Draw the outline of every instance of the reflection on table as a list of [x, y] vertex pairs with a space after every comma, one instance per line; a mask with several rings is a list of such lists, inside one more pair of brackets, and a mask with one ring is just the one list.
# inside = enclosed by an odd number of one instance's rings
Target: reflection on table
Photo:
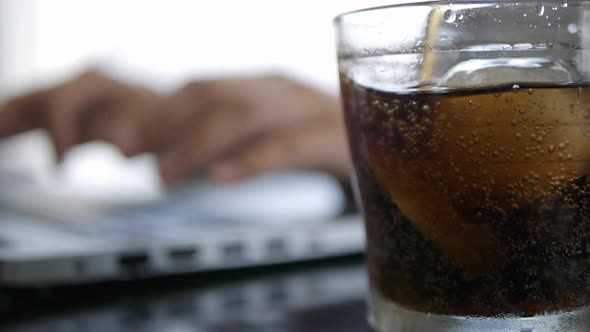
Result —
[[[209, 278], [205, 285], [170, 285], [183, 280], [170, 280], [163, 282], [146, 282], [140, 287], [133, 285], [133, 290], [123, 290], [124, 285], [109, 288], [106, 292], [118, 292], [117, 287], [124, 293], [110, 303], [93, 304], [90, 298], [96, 291], [86, 292], [82, 289], [78, 295], [68, 291], [70, 298], [62, 313], [39, 315], [14, 323], [9, 322], [3, 330], [13, 332], [62, 331], [66, 332], [77, 331], [91, 332], [96, 331], [166, 331], [173, 332], [196, 331], [274, 331], [370, 331], [366, 324], [364, 298], [366, 291], [366, 274], [364, 264], [356, 260], [328, 266], [318, 265], [299, 268], [291, 268], [286, 271], [263, 273], [257, 272], [255, 276], [216, 282], [217, 275], [206, 275], [199, 278]], [[87, 302], [78, 307], [76, 301]], [[152, 287], [159, 287], [155, 292]]]

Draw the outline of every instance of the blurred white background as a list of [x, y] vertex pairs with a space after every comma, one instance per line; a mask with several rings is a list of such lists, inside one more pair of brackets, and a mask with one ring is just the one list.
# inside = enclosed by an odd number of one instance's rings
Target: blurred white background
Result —
[[244, 1], [160, 0], [50, 0], [0, 0], [0, 86], [3, 96], [21, 91], [35, 85], [52, 82], [69, 76], [92, 64], [114, 67], [120, 76], [143, 80], [152, 85], [167, 88], [189, 78], [205, 76], [274, 70], [285, 72], [335, 93], [337, 84], [332, 18], [341, 12], [397, 2], [393, 0], [287, 1], [257, 0]]
[[[318, 1], [307, 0], [293, 1], [259, 0], [240, 1], [164, 0], [0, 0], [0, 99], [67, 78], [78, 73], [89, 66], [100, 66], [119, 78], [140, 82], [162, 90], [171, 89], [189, 79], [211, 76], [276, 71], [285, 73], [336, 95], [338, 83], [332, 17], [346, 11], [398, 2], [394, 0], [340, 0]], [[103, 145], [94, 145], [73, 151], [61, 169], [66, 171], [65, 184], [111, 188], [114, 181], [119, 183], [124, 179], [132, 186], [154, 187], [158, 180], [152, 164], [140, 161], [133, 163], [123, 162], [117, 152]], [[1, 169], [10, 169], [29, 172], [38, 180], [54, 179], [50, 147], [43, 133], [37, 132], [3, 142], [0, 146]]]

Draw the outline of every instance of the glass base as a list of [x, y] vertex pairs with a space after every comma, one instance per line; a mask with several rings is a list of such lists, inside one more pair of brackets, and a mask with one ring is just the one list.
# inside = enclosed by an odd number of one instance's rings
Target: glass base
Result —
[[505, 317], [501, 318], [495, 317], [478, 317], [452, 316], [429, 314], [406, 309], [385, 298], [373, 289], [369, 296], [369, 322], [376, 332], [475, 332], [566, 332], [588, 332], [590, 325], [589, 319], [590, 315], [590, 307], [585, 309], [571, 312], [530, 317]]

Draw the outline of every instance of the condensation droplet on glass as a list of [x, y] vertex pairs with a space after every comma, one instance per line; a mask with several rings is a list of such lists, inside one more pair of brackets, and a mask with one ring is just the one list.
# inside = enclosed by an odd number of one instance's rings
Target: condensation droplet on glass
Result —
[[543, 4], [538, 4], [536, 7], [537, 11], [537, 15], [539, 16], [543, 16], [545, 12], [545, 8]]
[[426, 47], [427, 43], [423, 41], [418, 41], [415, 45], [415, 50], [420, 53], [426, 49]]
[[520, 86], [518, 84], [514, 84], [512, 88], [514, 90], [519, 90], [520, 88]]
[[552, 25], [551, 22], [548, 22], [547, 25], [550, 26]]
[[522, 17], [523, 15], [523, 17], [527, 17], [527, 13], [523, 13]]
[[533, 94], [534, 90], [531, 88], [528, 89], [528, 94]]
[[552, 9], [553, 11], [557, 11], [558, 9], [558, 7], [557, 6], [553, 6]]
[[565, 0], [562, 2], [562, 7], [567, 8], [568, 6], [568, 2], [569, 1]]
[[454, 10], [453, 9], [449, 9], [444, 12], [444, 21], [448, 23], [452, 23], [455, 22], [456, 18], [456, 14]]
[[572, 23], [568, 24], [567, 28], [568, 32], [574, 34], [572, 33], [577, 33], [578, 31], [578, 27], [576, 23]]

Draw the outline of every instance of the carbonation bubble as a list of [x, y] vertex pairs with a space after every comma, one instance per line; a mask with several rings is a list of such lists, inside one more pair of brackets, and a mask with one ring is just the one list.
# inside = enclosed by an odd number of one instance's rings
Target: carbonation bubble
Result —
[[452, 23], [455, 22], [457, 16], [454, 10], [450, 9], [449, 9], [444, 12], [444, 21], [448, 23]]

